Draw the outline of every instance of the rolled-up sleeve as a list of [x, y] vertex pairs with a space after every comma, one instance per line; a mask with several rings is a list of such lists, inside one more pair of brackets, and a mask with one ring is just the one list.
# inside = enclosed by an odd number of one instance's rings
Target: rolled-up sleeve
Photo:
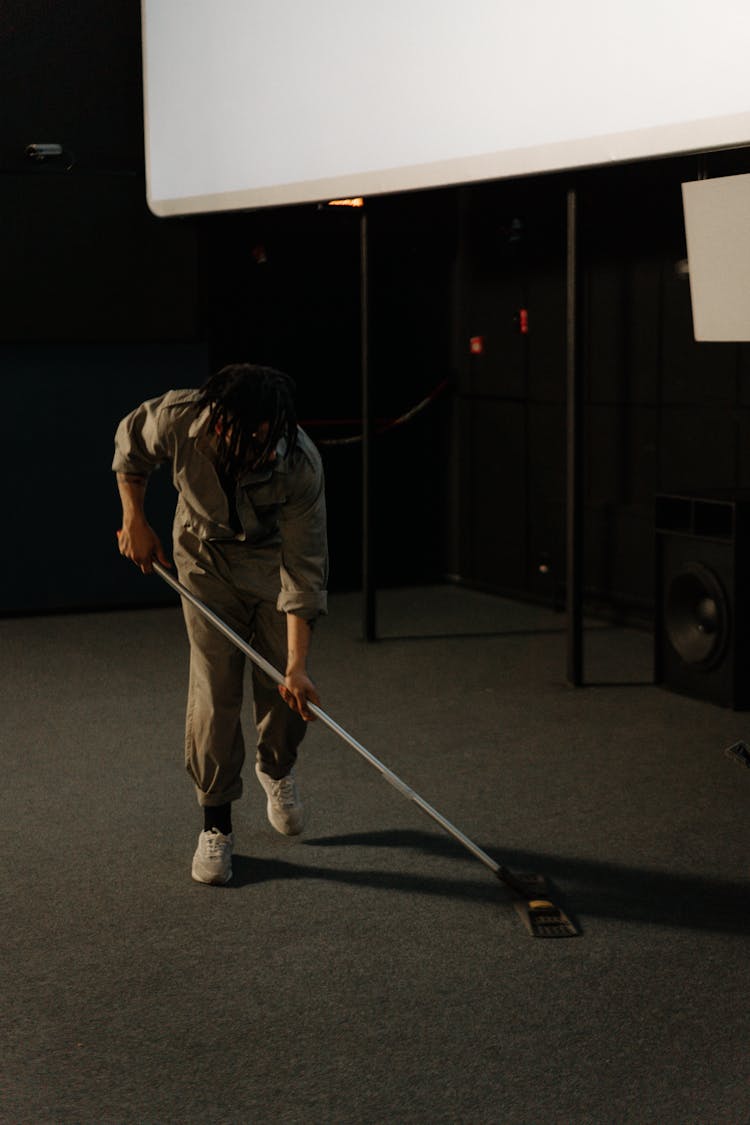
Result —
[[277, 603], [278, 610], [311, 620], [327, 612], [328, 550], [327, 545], [326, 512], [323, 468], [318, 454], [305, 451], [300, 458], [301, 463], [293, 472], [293, 484], [286, 501], [279, 512], [279, 526], [281, 534], [281, 589]]
[[149, 474], [162, 463], [170, 459], [169, 433], [162, 407], [166, 396], [161, 396], [143, 403], [120, 421], [115, 434], [115, 452], [112, 468], [115, 472], [128, 473]]

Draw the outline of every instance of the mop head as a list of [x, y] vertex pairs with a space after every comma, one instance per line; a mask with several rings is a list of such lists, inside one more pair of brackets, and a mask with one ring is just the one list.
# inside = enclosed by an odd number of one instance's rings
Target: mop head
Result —
[[541, 874], [516, 873], [512, 874], [505, 868], [501, 867], [496, 874], [499, 879], [515, 893], [516, 899], [513, 904], [530, 935], [539, 938], [554, 938], [578, 936], [580, 931], [560, 907], [548, 898], [547, 882]]
[[515, 901], [514, 906], [531, 936], [541, 938], [561, 938], [578, 936], [579, 931], [564, 912], [554, 903], [545, 899], [533, 899], [525, 901]]

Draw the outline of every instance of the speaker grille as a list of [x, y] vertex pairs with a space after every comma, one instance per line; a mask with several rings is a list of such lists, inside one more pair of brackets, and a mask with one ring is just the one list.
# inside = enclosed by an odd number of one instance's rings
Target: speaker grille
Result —
[[729, 635], [730, 619], [728, 600], [721, 582], [717, 575], [707, 567], [699, 563], [685, 563], [681, 571], [670, 577], [665, 594], [664, 623], [668, 640], [682, 662], [689, 666], [708, 670], [720, 662], [726, 650]]

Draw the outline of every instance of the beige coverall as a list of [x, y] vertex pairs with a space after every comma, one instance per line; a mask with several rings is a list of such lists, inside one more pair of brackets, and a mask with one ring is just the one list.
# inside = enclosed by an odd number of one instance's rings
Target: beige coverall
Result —
[[[149, 474], [160, 464], [169, 463], [178, 498], [173, 528], [174, 558], [180, 580], [283, 673], [287, 653], [286, 612], [311, 622], [326, 611], [328, 566], [323, 471], [318, 450], [301, 429], [291, 464], [285, 456], [285, 442], [280, 443], [275, 461], [258, 471], [248, 471], [237, 483], [232, 507], [215, 468], [214, 447], [207, 431], [208, 409], [198, 412], [196, 390], [172, 391], [142, 404], [120, 422], [115, 439], [114, 472]], [[186, 724], [185, 761], [201, 805], [214, 806], [236, 800], [241, 794], [245, 753], [241, 722], [245, 656], [188, 603], [182, 603], [191, 652]], [[282, 700], [274, 683], [253, 665], [254, 715], [258, 734], [257, 757], [262, 769], [276, 779], [285, 776], [294, 764], [307, 723]]]

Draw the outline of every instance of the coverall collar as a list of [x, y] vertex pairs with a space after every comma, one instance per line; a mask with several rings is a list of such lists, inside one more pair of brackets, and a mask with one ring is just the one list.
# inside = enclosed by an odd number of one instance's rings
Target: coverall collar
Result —
[[[239, 476], [238, 484], [250, 484], [269, 480], [274, 472], [286, 473], [288, 469], [288, 463], [286, 458], [287, 446], [286, 438], [282, 437], [276, 445], [276, 461], [257, 470], [248, 470]], [[207, 425], [211, 407], [205, 406], [196, 416], [190, 426], [188, 432], [189, 436], [194, 439], [198, 448], [213, 460], [215, 459], [215, 446], [207, 430]]]

